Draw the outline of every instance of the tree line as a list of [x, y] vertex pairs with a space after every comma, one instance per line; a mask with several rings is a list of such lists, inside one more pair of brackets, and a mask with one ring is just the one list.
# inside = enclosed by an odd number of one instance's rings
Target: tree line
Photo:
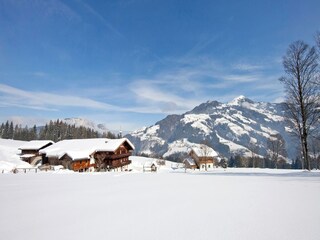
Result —
[[7, 121], [1, 124], [0, 129], [0, 137], [4, 139], [8, 139], [28, 141], [33, 140], [51, 140], [55, 142], [62, 140], [69, 139], [75, 139], [98, 138], [108, 138], [112, 139], [119, 138], [121, 135], [116, 135], [108, 131], [101, 134], [94, 130], [83, 126], [78, 127], [74, 125], [70, 125], [66, 123], [58, 119], [54, 121], [51, 121], [44, 126], [38, 127], [35, 124], [32, 128], [27, 126], [23, 127], [19, 124], [15, 124], [11, 121]]
[[[262, 158], [260, 157], [255, 158], [240, 156], [242, 155], [236, 155], [230, 157], [227, 162], [227, 166], [230, 167], [241, 168], [245, 167], [250, 168], [262, 168], [283, 169], [301, 169], [303, 168], [303, 164], [300, 158], [293, 159], [291, 163], [287, 162], [285, 158], [281, 158], [276, 161], [275, 160], [268, 157], [267, 156]], [[310, 163], [311, 169], [320, 169], [320, 157], [319, 155], [310, 159]], [[226, 160], [220, 161], [219, 165], [221, 165], [226, 162], [225, 161]]]

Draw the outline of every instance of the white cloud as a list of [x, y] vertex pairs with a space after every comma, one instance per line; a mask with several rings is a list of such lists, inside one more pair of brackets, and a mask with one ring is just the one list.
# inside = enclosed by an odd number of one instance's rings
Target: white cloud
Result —
[[[271, 90], [275, 91], [279, 86], [277, 82], [277, 78], [264, 71], [265, 67], [261, 65], [246, 64], [238, 65], [235, 72], [235, 64], [224, 65], [207, 57], [203, 57], [191, 58], [187, 57], [175, 60], [169, 59], [170, 65], [164, 70], [147, 79], [134, 79], [129, 89], [134, 95], [132, 95], [138, 106], [135, 110], [144, 108], [144, 111], [173, 113], [190, 110], [198, 104], [207, 100], [229, 101], [241, 94], [251, 97], [264, 90]], [[239, 68], [247, 70], [242, 72], [237, 71]]]
[[21, 125], [24, 126], [26, 125], [30, 127], [34, 125], [41, 126], [41, 125], [45, 125], [50, 119], [45, 118], [41, 117], [34, 117], [16, 116], [12, 116], [7, 119], [1, 118], [2, 122], [7, 121], [7, 120], [11, 121], [15, 124]]
[[281, 103], [285, 101], [285, 98], [283, 97], [279, 97], [275, 98], [272, 102], [277, 103]]
[[[44, 110], [60, 110], [65, 107], [72, 107], [101, 110], [105, 112], [117, 111], [124, 112], [149, 113], [155, 114], [156, 113], [181, 113], [189, 110], [201, 103], [208, 100], [229, 101], [241, 94], [245, 95], [249, 98], [261, 94], [265, 97], [268, 92], [273, 92], [273, 99], [281, 95], [279, 91], [275, 93], [279, 88], [276, 73], [263, 72], [264, 66], [257, 67], [248, 64], [240, 67], [248, 70], [243, 72], [234, 71], [234, 64], [224, 65], [215, 60], [208, 57], [201, 57], [191, 58], [185, 58], [165, 60], [170, 64], [162, 70], [147, 78], [133, 78], [128, 80], [130, 84], [114, 84], [108, 85], [105, 89], [101, 87], [97, 89], [96, 87], [90, 88], [83, 92], [80, 86], [75, 89], [66, 89], [61, 93], [40, 92], [28, 91], [12, 87], [4, 84], [0, 84], [0, 100], [2, 100], [2, 106], [12, 106]], [[111, 104], [119, 101], [119, 106]], [[78, 96], [73, 92], [79, 92]]]
[[240, 83], [249, 82], [259, 81], [262, 77], [258, 75], [254, 74], [232, 74], [230, 75], [225, 75], [221, 76], [221, 79], [229, 81], [242, 82]]
[[140, 103], [145, 103], [142, 105], [148, 106], [154, 112], [167, 113], [171, 113], [184, 111], [189, 110], [199, 103], [199, 100], [191, 99], [186, 98], [188, 97], [181, 97], [174, 93], [169, 90], [162, 89], [162, 87], [155, 83], [149, 82], [148, 84], [145, 80], [140, 82], [135, 82], [132, 91], [135, 95]]
[[240, 63], [238, 64], [234, 64], [233, 67], [235, 70], [248, 71], [256, 70], [260, 70], [264, 68], [263, 66], [259, 65], [244, 63]]
[[82, 98], [77, 96], [73, 96], [69, 95], [67, 96], [60, 94], [56, 94], [45, 92], [39, 92], [27, 91], [12, 87], [4, 84], [0, 84], [0, 93], [3, 93], [0, 97], [2, 103], [8, 105], [16, 106], [19, 107], [32, 108], [44, 110], [50, 110], [54, 107], [78, 107], [98, 109], [105, 110], [115, 110], [119, 108], [112, 105], [97, 101], [87, 98]]

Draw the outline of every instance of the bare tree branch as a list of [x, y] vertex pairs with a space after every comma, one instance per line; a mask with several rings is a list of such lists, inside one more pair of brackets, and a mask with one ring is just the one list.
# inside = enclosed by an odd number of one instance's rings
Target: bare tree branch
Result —
[[318, 126], [315, 125], [319, 124], [320, 113], [319, 98], [319, 88], [316, 83], [319, 75], [318, 55], [317, 55], [315, 47], [311, 47], [302, 41], [296, 41], [290, 45], [285, 56], [283, 58], [283, 65], [286, 75], [280, 78], [279, 81], [284, 85], [286, 93], [286, 104], [288, 116], [293, 122], [295, 125], [295, 129], [297, 136], [299, 136], [304, 162], [304, 167], [310, 171], [310, 164], [308, 144], [308, 138], [313, 130]]

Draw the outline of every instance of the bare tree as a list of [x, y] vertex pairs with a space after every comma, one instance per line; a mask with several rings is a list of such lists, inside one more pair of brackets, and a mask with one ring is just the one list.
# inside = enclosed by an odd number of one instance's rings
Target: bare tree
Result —
[[270, 137], [267, 142], [267, 146], [269, 150], [269, 156], [270, 160], [274, 163], [275, 168], [278, 168], [279, 157], [281, 156], [286, 157], [285, 141], [284, 140], [280, 134], [275, 134]]
[[210, 152], [210, 147], [209, 149], [208, 145], [203, 143], [203, 145], [202, 143], [200, 147], [202, 155], [202, 157], [201, 155], [203, 162], [204, 160], [205, 166], [205, 171], [207, 171], [207, 164]]
[[311, 163], [312, 168], [320, 169], [320, 140], [316, 138], [313, 137], [311, 140], [311, 149], [312, 155], [311, 159], [312, 165]]
[[212, 150], [210, 146], [209, 148], [210, 143], [206, 140], [202, 142], [201, 141], [200, 147], [201, 155], [202, 155], [201, 157], [201, 161], [204, 162], [205, 166], [205, 171], [209, 170], [208, 169], [208, 163], [211, 163], [212, 161]]
[[[258, 154], [259, 150], [259, 146], [255, 143], [251, 142], [252, 143], [249, 143], [248, 149], [250, 150], [251, 154], [251, 159], [247, 159], [250, 160], [251, 160], [252, 166], [254, 168], [258, 167], [259, 164], [258, 163], [259, 159]], [[250, 164], [248, 163], [247, 163], [248, 165]]]
[[318, 54], [320, 54], [320, 31], [318, 31], [315, 36], [315, 40], [318, 51]]
[[283, 58], [283, 65], [286, 75], [279, 79], [284, 85], [286, 93], [286, 105], [288, 116], [295, 124], [295, 132], [299, 138], [301, 146], [304, 163], [304, 168], [310, 170], [310, 164], [308, 144], [308, 137], [310, 136], [311, 132], [317, 123], [320, 115], [319, 112], [317, 97], [318, 97], [318, 90], [315, 83], [318, 72], [318, 56], [314, 47], [310, 47], [302, 41], [296, 41], [290, 45], [285, 56]]
[[[318, 58], [318, 65], [320, 65], [320, 31], [318, 31], [315, 36], [316, 48], [317, 48]], [[320, 73], [318, 70], [318, 76], [316, 78], [316, 85], [320, 86]], [[320, 99], [319, 100], [320, 102]]]

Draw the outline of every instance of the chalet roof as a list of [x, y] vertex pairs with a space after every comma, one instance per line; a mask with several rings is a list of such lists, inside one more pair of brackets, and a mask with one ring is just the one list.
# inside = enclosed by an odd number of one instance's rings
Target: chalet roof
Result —
[[196, 164], [193, 158], [189, 157], [188, 157], [184, 159], [184, 162], [188, 162], [188, 163], [190, 166], [195, 165], [196, 165]]
[[36, 156], [35, 154], [24, 154], [19, 157], [23, 158], [30, 158]]
[[148, 161], [146, 162], [145, 162], [143, 166], [146, 167], [151, 167], [152, 165], [156, 165], [154, 166], [158, 167], [158, 164], [154, 161]]
[[47, 145], [52, 144], [55, 142], [48, 140], [34, 140], [30, 141], [24, 144], [20, 147], [18, 148], [21, 150], [38, 150], [46, 146]]
[[60, 158], [67, 154], [72, 160], [85, 159], [89, 159], [91, 154], [95, 152], [103, 151], [108, 152], [114, 152], [126, 141], [134, 151], [134, 146], [128, 139], [124, 138], [119, 139], [97, 138], [93, 139], [79, 139], [63, 140], [56, 143], [40, 151], [40, 153], [46, 154], [47, 157], [55, 157]]
[[195, 147], [190, 151], [192, 151], [199, 157], [217, 157], [218, 155], [211, 147], [205, 146], [198, 146], [200, 147]]

